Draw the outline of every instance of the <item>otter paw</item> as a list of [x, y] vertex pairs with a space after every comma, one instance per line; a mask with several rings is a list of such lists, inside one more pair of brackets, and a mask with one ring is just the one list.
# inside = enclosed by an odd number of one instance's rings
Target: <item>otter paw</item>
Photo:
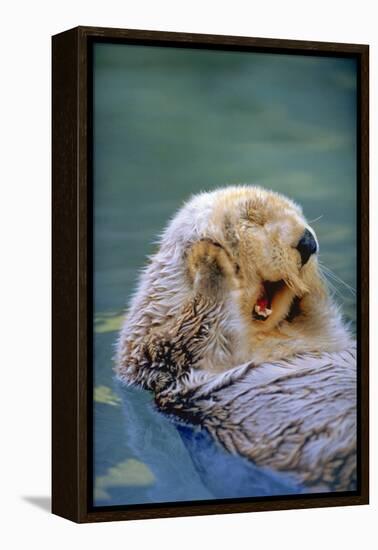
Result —
[[192, 245], [187, 254], [187, 262], [189, 275], [195, 291], [205, 295], [219, 295], [224, 291], [235, 286], [235, 267], [226, 251], [219, 245], [209, 240], [201, 240]]

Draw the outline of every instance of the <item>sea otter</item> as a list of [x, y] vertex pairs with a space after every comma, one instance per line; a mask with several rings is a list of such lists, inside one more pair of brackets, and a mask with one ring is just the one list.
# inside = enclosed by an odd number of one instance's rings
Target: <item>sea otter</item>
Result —
[[356, 345], [343, 320], [339, 309], [330, 295], [318, 264], [319, 244], [300, 207], [284, 196], [255, 186], [237, 186], [196, 195], [179, 211], [162, 235], [159, 248], [142, 275], [118, 341], [116, 371], [122, 382], [141, 386], [153, 392], [155, 405], [176, 422], [197, 426], [208, 433], [229, 452], [247, 458], [258, 467], [285, 474], [306, 492], [355, 490], [357, 486], [356, 437]]
[[319, 246], [315, 232], [308, 224], [300, 207], [283, 195], [255, 186], [229, 187], [193, 196], [180, 210], [163, 233], [158, 250], [141, 276], [138, 288], [129, 308], [117, 347], [117, 374], [124, 382], [138, 384], [157, 393], [185, 378], [194, 369], [218, 374], [248, 362], [254, 365], [291, 359], [304, 353], [340, 352], [352, 346], [352, 339], [337, 306], [330, 295], [319, 267], [317, 257]]

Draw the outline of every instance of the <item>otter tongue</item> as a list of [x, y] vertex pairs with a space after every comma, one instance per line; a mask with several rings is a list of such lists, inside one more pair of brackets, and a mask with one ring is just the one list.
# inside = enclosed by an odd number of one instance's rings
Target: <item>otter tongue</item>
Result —
[[272, 309], [269, 307], [270, 305], [268, 296], [266, 292], [265, 287], [262, 294], [258, 299], [255, 306], [255, 312], [259, 315], [263, 317], [267, 317], [272, 313]]
[[264, 297], [260, 297], [257, 301], [256, 304], [261, 310], [265, 310], [268, 306], [268, 300], [266, 296], [262, 296]]

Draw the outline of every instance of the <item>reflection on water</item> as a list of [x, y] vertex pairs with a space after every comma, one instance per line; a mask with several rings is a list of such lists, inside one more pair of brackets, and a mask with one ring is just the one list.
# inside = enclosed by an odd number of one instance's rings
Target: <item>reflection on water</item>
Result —
[[[121, 388], [113, 378], [112, 357], [124, 307], [131, 294], [147, 255], [153, 252], [157, 235], [184, 200], [193, 193], [239, 182], [257, 183], [288, 195], [302, 205], [307, 218], [313, 222], [320, 244], [320, 260], [348, 285], [356, 287], [355, 193], [356, 163], [355, 123], [356, 77], [354, 60], [288, 56], [97, 44], [94, 57], [94, 204], [95, 238], [94, 261], [95, 272], [94, 335], [94, 404], [95, 422], [94, 445], [95, 504], [106, 505], [237, 497], [299, 492], [293, 481], [256, 468], [244, 460], [229, 455], [214, 445], [205, 433], [178, 426], [154, 411], [149, 393], [133, 388]], [[355, 296], [339, 281], [332, 279], [335, 295], [349, 321], [355, 322]]]
[[[177, 425], [154, 409], [151, 397], [148, 392], [135, 388], [122, 388], [115, 383], [117, 399], [121, 398], [123, 404], [121, 408], [122, 416], [119, 437], [126, 442], [130, 459], [123, 460], [108, 468], [105, 474], [96, 476], [95, 499], [98, 505], [134, 503], [205, 500], [216, 498], [280, 495], [302, 492], [302, 488], [288, 476], [281, 475], [256, 467], [245, 459], [232, 456], [216, 445], [205, 431], [187, 426]], [[100, 433], [98, 437], [105, 437], [105, 433]], [[107, 414], [106, 408], [102, 414]], [[111, 438], [116, 437], [113, 432]], [[109, 404], [114, 403], [114, 398]]]

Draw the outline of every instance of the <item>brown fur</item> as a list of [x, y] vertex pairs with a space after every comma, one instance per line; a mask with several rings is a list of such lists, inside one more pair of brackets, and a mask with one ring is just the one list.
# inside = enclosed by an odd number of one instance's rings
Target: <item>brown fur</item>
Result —
[[[355, 358], [352, 340], [336, 305], [330, 297], [314, 254], [303, 267], [297, 245], [308, 225], [300, 208], [287, 198], [260, 188], [244, 186], [228, 188], [196, 197], [181, 210], [164, 233], [159, 250], [146, 269], [130, 308], [118, 342], [117, 372], [121, 380], [152, 390], [160, 408], [206, 428], [227, 450], [244, 455], [260, 465], [296, 473], [302, 482], [314, 488], [325, 487], [340, 490], [355, 487]], [[252, 313], [266, 281], [275, 286], [271, 315], [264, 320], [256, 319]], [[267, 363], [272, 374], [262, 387], [254, 373], [256, 367], [263, 373]], [[290, 375], [279, 378], [283, 360], [293, 369]], [[248, 376], [244, 377], [243, 364], [247, 364]], [[338, 361], [345, 351], [348, 360]]]
[[[350, 339], [337, 307], [330, 297], [319, 269], [316, 254], [303, 266], [296, 246], [308, 225], [299, 207], [281, 195], [259, 188], [245, 186], [225, 189], [209, 195], [200, 196], [182, 210], [165, 232], [160, 249], [152, 260], [142, 279], [140, 288], [133, 302], [120, 337], [118, 352], [118, 372], [122, 378], [132, 382], [137, 366], [145, 365], [144, 354], [151, 337], [155, 342], [157, 333], [166, 341], [186, 328], [179, 323], [184, 311], [195, 311], [191, 304], [205, 301], [210, 307], [206, 320], [209, 339], [195, 354], [197, 360], [191, 367], [220, 372], [248, 361], [259, 363], [289, 358], [304, 352], [339, 351], [348, 346]], [[254, 318], [253, 311], [264, 281], [275, 283], [282, 281], [272, 300], [272, 314], [264, 321]], [[194, 212], [189, 211], [193, 202]], [[141, 382], [144, 376], [138, 375]]]

